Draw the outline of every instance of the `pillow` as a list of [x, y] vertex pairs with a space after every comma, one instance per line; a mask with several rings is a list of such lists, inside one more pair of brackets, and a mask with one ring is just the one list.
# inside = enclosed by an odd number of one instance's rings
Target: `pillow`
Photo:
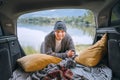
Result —
[[76, 62], [80, 64], [82, 64], [86, 66], [93, 67], [91, 66], [96, 66], [100, 61], [105, 52], [107, 45], [106, 46], [107, 42], [107, 34], [104, 34], [102, 38], [93, 45], [89, 47], [82, 52], [81, 51], [80, 55], [78, 55], [75, 59]]
[[25, 56], [17, 60], [18, 64], [20, 64], [20, 65], [24, 70], [26, 72], [31, 72], [43, 69], [44, 68], [49, 64], [52, 63], [56, 64], [60, 62], [62, 59], [57, 57], [51, 56], [46, 54], [42, 54], [38, 53], [40, 54], [33, 54]]

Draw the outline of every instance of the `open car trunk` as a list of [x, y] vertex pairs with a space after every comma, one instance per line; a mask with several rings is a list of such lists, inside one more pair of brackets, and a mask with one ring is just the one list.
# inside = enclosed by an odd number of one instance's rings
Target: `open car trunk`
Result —
[[[15, 76], [13, 74], [14, 70], [15, 72], [17, 68], [18, 70], [18, 66], [16, 60], [21, 57], [24, 56], [25, 56], [25, 55], [19, 44], [19, 42], [16, 36], [14, 35], [9, 36], [5, 36], [1, 35], [0, 42], [0, 55], [1, 59], [0, 57], [1, 64], [0, 67], [1, 65], [0, 71], [4, 73], [0, 73], [1, 76], [0, 77], [1, 80], [8, 80], [8, 79], [13, 77], [11, 76]], [[113, 74], [113, 80], [119, 79], [120, 75], [119, 76], [120, 71], [119, 70], [120, 66], [118, 60], [119, 62], [120, 57], [120, 53], [119, 55], [120, 51], [119, 49], [120, 45], [119, 47], [120, 33], [118, 32], [119, 28], [120, 27], [113, 27], [109, 28], [99, 28], [98, 27], [97, 32], [95, 40], [97, 40], [94, 42], [97, 42], [102, 37], [104, 33], [107, 33], [108, 35], [108, 46], [107, 50], [108, 54], [106, 54], [106, 55], [101, 62], [102, 63], [104, 63], [112, 70]], [[23, 73], [22, 73], [22, 75], [27, 75]], [[94, 68], [93, 69], [94, 71]]]
[[[101, 61], [101, 63], [104, 63], [111, 71], [112, 69], [112, 80], [120, 80], [120, 25], [119, 20], [114, 24], [116, 25], [110, 25], [111, 11], [115, 4], [119, 3], [117, 8], [120, 12], [119, 8], [120, 10], [119, 4], [120, 6], [120, 1], [118, 0], [91, 0], [93, 1], [85, 0], [57, 0], [59, 1], [55, 0], [29, 0], [31, 1], [23, 0], [19, 0], [21, 1], [16, 0], [10, 1], [12, 0], [0, 0], [0, 80], [7, 80], [14, 77], [13, 73], [17, 70], [19, 69], [19, 65], [17, 64], [16, 60], [24, 56], [25, 56], [25, 54], [21, 47], [20, 43], [19, 45], [18, 37], [16, 33], [16, 25], [18, 16], [25, 13], [30, 12], [37, 10], [41, 10], [55, 8], [66, 8], [64, 7], [70, 8], [68, 7], [77, 8], [84, 8], [93, 10], [95, 14], [96, 26], [96, 35], [94, 39], [94, 43], [95, 43], [99, 40], [100, 40], [103, 35], [103, 34], [107, 33], [108, 38], [107, 43], [107, 53]], [[87, 72], [87, 70], [92, 70], [95, 68], [88, 68], [81, 66], [78, 67], [82, 67], [82, 71], [84, 68]], [[118, 17], [120, 16], [118, 13]], [[98, 72], [96, 71], [95, 71], [96, 73]]]

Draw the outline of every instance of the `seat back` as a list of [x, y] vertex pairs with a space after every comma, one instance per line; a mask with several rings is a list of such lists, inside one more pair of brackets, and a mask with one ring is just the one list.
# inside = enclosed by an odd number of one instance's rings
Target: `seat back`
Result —
[[0, 48], [0, 80], [7, 80], [11, 77], [12, 73], [12, 68], [10, 58], [10, 54], [8, 50], [9, 49], [4, 48]]
[[18, 39], [15, 35], [10, 35], [12, 36], [1, 36], [0, 39], [0, 80], [7, 80], [12, 76], [12, 72], [16, 69], [18, 68], [18, 64], [17, 64], [16, 60], [21, 57], [25, 55], [23, 53], [21, 47], [19, 44]]
[[114, 74], [114, 76], [119, 77], [120, 77], [120, 41], [119, 41], [115, 39], [112, 39], [108, 40], [108, 60], [109, 66], [112, 70]]

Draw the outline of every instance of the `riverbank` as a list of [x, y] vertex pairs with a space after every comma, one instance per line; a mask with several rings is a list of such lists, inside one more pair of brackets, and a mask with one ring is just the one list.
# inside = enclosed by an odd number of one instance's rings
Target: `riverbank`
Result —
[[[25, 46], [27, 47], [23, 46], [22, 45], [24, 52], [25, 50], [26, 55], [37, 53], [40, 53], [39, 49], [38, 51], [34, 49], [34, 48], [30, 46]], [[75, 49], [77, 54], [78, 54], [85, 49], [91, 45], [89, 44], [82, 44], [78, 45], [75, 45]]]

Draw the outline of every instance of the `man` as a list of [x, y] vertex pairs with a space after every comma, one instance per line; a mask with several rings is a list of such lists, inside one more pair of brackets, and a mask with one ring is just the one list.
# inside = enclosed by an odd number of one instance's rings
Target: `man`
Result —
[[74, 46], [73, 41], [70, 35], [66, 32], [67, 30], [65, 23], [61, 21], [58, 21], [55, 23], [54, 30], [45, 37], [44, 46], [44, 53], [46, 53], [46, 54], [59, 57], [63, 59], [70, 57], [72, 57], [70, 58], [74, 57], [75, 53], [75, 49]]

